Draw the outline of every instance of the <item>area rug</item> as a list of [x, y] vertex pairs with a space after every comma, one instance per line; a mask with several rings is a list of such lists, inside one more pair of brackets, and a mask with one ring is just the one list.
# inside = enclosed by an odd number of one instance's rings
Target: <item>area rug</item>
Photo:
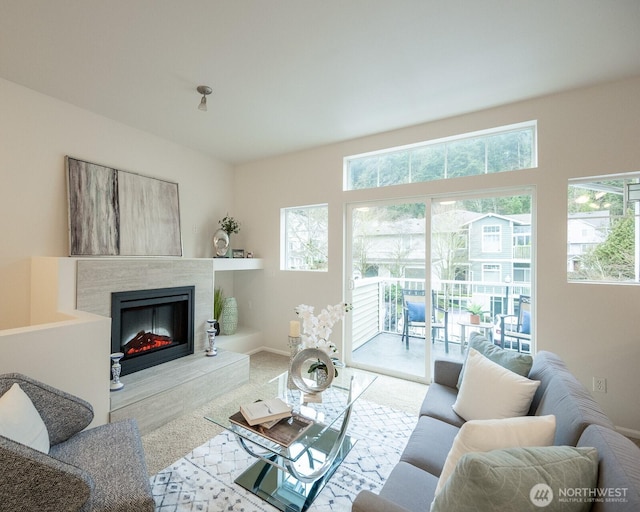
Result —
[[[277, 509], [234, 483], [235, 479], [256, 460], [240, 447], [231, 433], [224, 432], [205, 443], [155, 475], [150, 479], [157, 512], [203, 512], [224, 511], [247, 512], [273, 512]], [[341, 512], [350, 510], [352, 501], [363, 488], [377, 493], [398, 460], [417, 421], [417, 416], [361, 400], [355, 403], [348, 433], [358, 441], [308, 510], [315, 512], [335, 511]]]

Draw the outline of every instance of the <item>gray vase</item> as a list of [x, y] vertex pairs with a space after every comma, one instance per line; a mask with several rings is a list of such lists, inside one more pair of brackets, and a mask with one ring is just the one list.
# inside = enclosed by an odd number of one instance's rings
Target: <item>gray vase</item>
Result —
[[222, 335], [230, 335], [235, 333], [237, 329], [238, 319], [238, 313], [237, 302], [234, 297], [226, 297], [224, 301], [221, 314], [220, 325]]

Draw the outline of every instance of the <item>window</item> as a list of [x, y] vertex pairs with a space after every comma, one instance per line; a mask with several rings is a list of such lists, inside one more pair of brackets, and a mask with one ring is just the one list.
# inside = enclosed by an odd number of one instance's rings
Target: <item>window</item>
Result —
[[382, 187], [400, 184], [422, 182], [459, 177], [518, 170], [537, 167], [536, 142], [536, 122], [528, 122], [475, 133], [384, 150], [345, 158], [345, 190], [351, 190]]
[[531, 257], [531, 225], [513, 225], [513, 259], [524, 259], [529, 260]]
[[526, 263], [513, 263], [513, 282], [524, 283], [531, 283], [531, 271], [530, 264]]
[[488, 225], [482, 227], [482, 252], [487, 253], [496, 253], [501, 252], [501, 227], [498, 225]]
[[500, 265], [496, 264], [482, 264], [482, 281], [487, 282], [500, 282], [501, 269]]
[[328, 205], [320, 205], [286, 208], [281, 210], [281, 270], [328, 271]]
[[570, 180], [568, 187], [567, 254], [567, 275], [570, 282], [584, 281], [616, 283], [640, 283], [640, 258], [638, 249], [640, 240], [640, 198], [636, 198], [633, 190], [640, 182], [640, 172]]

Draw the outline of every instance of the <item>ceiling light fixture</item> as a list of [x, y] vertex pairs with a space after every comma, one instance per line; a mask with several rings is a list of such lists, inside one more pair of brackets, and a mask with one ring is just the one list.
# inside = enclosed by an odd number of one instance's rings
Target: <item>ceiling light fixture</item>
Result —
[[212, 91], [211, 87], [202, 85], [197, 87], [197, 92], [201, 94], [202, 94], [202, 98], [198, 107], [199, 110], [203, 111], [207, 111], [207, 98], [206, 100], [207, 95], [211, 94], [213, 92]]

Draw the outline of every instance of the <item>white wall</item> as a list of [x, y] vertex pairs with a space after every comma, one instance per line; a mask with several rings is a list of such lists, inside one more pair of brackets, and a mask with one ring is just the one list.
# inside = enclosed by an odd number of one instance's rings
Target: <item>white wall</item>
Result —
[[[0, 80], [0, 293], [0, 373], [18, 371], [75, 394], [91, 402], [95, 409], [97, 424], [106, 421], [109, 407], [108, 372], [110, 345], [110, 319], [75, 312], [75, 290], [61, 301], [64, 307], [61, 314], [51, 308], [57, 299], [54, 284], [57, 274], [32, 269], [32, 256], [68, 256], [66, 181], [64, 159], [66, 155], [179, 183], [183, 248], [183, 256], [191, 258], [212, 256], [211, 240], [219, 219], [232, 209], [232, 187], [233, 175], [231, 167], [206, 155], [112, 121], [4, 80]], [[34, 268], [42, 269], [49, 264], [42, 258]], [[104, 348], [94, 346], [97, 339], [104, 339]]]
[[[578, 90], [394, 131], [239, 166], [236, 170], [235, 193], [237, 215], [246, 227], [241, 234], [243, 244], [265, 259], [265, 271], [242, 287], [236, 277], [236, 288], [254, 294], [252, 311], [244, 310], [247, 324], [262, 327], [267, 345], [274, 349], [286, 351], [288, 321], [294, 318], [293, 308], [302, 301], [319, 307], [340, 301], [343, 296], [343, 211], [346, 203], [377, 199], [434, 195], [497, 189], [508, 186], [534, 186], [537, 194], [537, 333], [539, 350], [551, 350], [563, 357], [577, 377], [591, 390], [591, 376], [607, 377], [608, 393], [594, 395], [617, 426], [640, 433], [640, 371], [640, 322], [637, 311], [640, 300], [640, 286], [568, 284], [566, 277], [566, 204], [568, 178], [640, 170], [640, 78]], [[531, 170], [392, 187], [371, 191], [342, 192], [342, 173], [344, 156], [474, 131], [533, 119], [538, 120], [539, 168]], [[325, 202], [329, 204], [330, 254], [329, 273], [293, 273], [279, 270], [279, 216], [280, 208]]]
[[[179, 182], [185, 257], [211, 256], [210, 241], [218, 220], [228, 211], [242, 222], [242, 230], [233, 244], [266, 259], [264, 272], [237, 272], [232, 282], [246, 326], [262, 329], [267, 347], [286, 352], [288, 321], [294, 318], [293, 308], [302, 301], [319, 306], [339, 301], [343, 295], [343, 212], [345, 203], [392, 197], [406, 197], [526, 185], [536, 186], [538, 200], [537, 309], [538, 348], [556, 351], [589, 389], [592, 375], [608, 378], [608, 393], [595, 395], [617, 425], [640, 433], [640, 373], [636, 372], [640, 356], [640, 322], [636, 312], [640, 297], [639, 286], [566, 284], [566, 186], [567, 178], [640, 170], [640, 78], [538, 99], [239, 166], [234, 177], [229, 166], [211, 158], [0, 79], [0, 284], [0, 329], [9, 329], [30, 324], [31, 256], [64, 256], [68, 254], [66, 191], [63, 160], [66, 155]], [[535, 170], [395, 187], [373, 191], [342, 192], [343, 156], [488, 128], [537, 118], [539, 130], [539, 168]], [[328, 273], [295, 273], [279, 271], [279, 208], [328, 202], [330, 209], [330, 264]], [[2, 352], [19, 359], [16, 349], [0, 345]]]
[[68, 256], [66, 183], [64, 161], [66, 155], [179, 183], [183, 248], [184, 257], [208, 257], [212, 255], [211, 240], [219, 219], [232, 209], [232, 169], [227, 165], [210, 157], [38, 93], [0, 78], [0, 232], [2, 239], [0, 246], [0, 330], [29, 325], [30, 256]]

